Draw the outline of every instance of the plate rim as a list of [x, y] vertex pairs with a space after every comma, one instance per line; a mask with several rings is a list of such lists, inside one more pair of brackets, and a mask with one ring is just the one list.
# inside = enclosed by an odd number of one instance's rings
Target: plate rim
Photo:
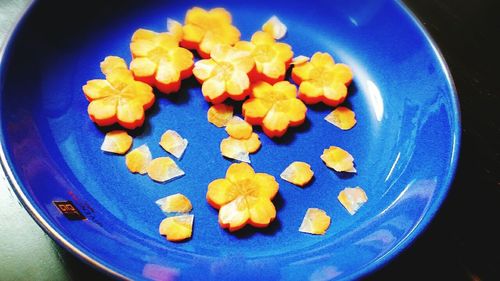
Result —
[[[426, 230], [440, 208], [451, 187], [456, 174], [460, 152], [462, 127], [460, 105], [456, 86], [449, 67], [438, 45], [428, 31], [423, 23], [407, 5], [401, 0], [393, 0], [416, 26], [434, 52], [451, 91], [453, 116], [455, 120], [452, 132], [452, 136], [449, 171], [443, 179], [442, 190], [433, 200], [431, 204], [414, 228], [387, 252], [383, 255], [376, 258], [364, 268], [342, 278], [341, 280], [357, 279], [377, 271], [388, 264], [404, 251]], [[23, 191], [21, 185], [17, 181], [13, 171], [9, 165], [4, 149], [4, 143], [0, 141], [0, 171], [10, 185], [6, 187], [13, 190], [23, 207], [35, 221], [49, 236], [61, 246], [83, 261], [104, 273], [125, 280], [133, 280], [121, 273], [119, 269], [99, 258], [91, 255], [72, 243], [71, 239], [58, 232], [38, 211]], [[3, 46], [0, 46], [0, 72], [3, 68], [6, 56], [12, 47], [13, 39], [19, 31], [21, 26], [39, 1], [29, 0], [25, 7], [12, 26], [6, 37]]]

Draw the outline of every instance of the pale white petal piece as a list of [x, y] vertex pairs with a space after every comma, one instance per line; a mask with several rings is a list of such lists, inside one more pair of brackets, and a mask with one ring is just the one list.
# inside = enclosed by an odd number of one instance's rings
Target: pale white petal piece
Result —
[[351, 188], [352, 187], [347, 187], [339, 193], [338, 198], [340, 202], [351, 215], [353, 215], [369, 200], [365, 192], [361, 187], [357, 187]]
[[250, 162], [249, 153], [244, 143], [235, 139], [229, 137], [227, 138], [222, 140], [220, 146], [220, 150], [222, 155], [225, 157], [243, 162], [251, 163]]
[[182, 40], [183, 34], [183, 27], [181, 23], [173, 19], [169, 18], [167, 18], [167, 28], [168, 32], [174, 36], [178, 41]]
[[296, 65], [300, 65], [305, 63], [309, 61], [310, 59], [309, 57], [301, 55], [300, 55], [296, 57], [292, 59], [292, 60], [291, 64]]
[[156, 201], [155, 202], [165, 214], [178, 213], [187, 213], [191, 211], [192, 209], [192, 205], [188, 198], [182, 194], [181, 193], [178, 193], [171, 195], [161, 198]]
[[179, 159], [181, 158], [187, 147], [188, 143], [187, 139], [182, 138], [176, 131], [171, 130], [167, 130], [162, 136], [161, 138], [160, 145], [163, 149]]
[[160, 182], [164, 182], [172, 180], [182, 176], [185, 174], [183, 170], [179, 168], [176, 164], [171, 158], [167, 157], [158, 157], [160, 158], [153, 159], [150, 164], [147, 170], [149, 177], [155, 181]]
[[273, 36], [273, 38], [278, 40], [283, 38], [286, 35], [287, 31], [287, 27], [277, 16], [273, 15], [262, 27], [262, 30], [269, 33]]

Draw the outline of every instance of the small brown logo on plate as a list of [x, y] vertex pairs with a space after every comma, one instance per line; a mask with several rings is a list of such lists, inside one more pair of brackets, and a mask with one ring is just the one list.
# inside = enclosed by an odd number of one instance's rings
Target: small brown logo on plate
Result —
[[86, 218], [76, 207], [71, 201], [53, 201], [54, 204], [65, 217], [70, 220], [85, 220]]

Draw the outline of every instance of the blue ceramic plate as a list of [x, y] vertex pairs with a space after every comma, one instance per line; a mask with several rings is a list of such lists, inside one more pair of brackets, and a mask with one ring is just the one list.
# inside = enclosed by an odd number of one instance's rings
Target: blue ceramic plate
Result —
[[[441, 55], [414, 16], [399, 1], [253, 1], [247, 4], [229, 0], [215, 3], [208, 1], [166, 1], [142, 3], [138, 1], [60, 1], [41, 1], [33, 6], [19, 24], [5, 49], [1, 64], [1, 156], [3, 167], [20, 199], [39, 224], [58, 242], [84, 260], [114, 275], [131, 279], [180, 280], [194, 279], [229, 280], [320, 280], [356, 278], [374, 270], [392, 258], [412, 241], [430, 221], [447, 193], [455, 168], [460, 137], [459, 112], [452, 81]], [[202, 98], [200, 88], [193, 79], [185, 83], [180, 93], [167, 97], [157, 93], [157, 105], [150, 111], [144, 129], [137, 132], [133, 147], [148, 143], [155, 157], [167, 155], [157, 144], [165, 129], [175, 129], [190, 142], [184, 157], [178, 163], [187, 175], [167, 184], [154, 183], [146, 176], [131, 175], [126, 168], [123, 157], [101, 153], [100, 146], [105, 132], [89, 120], [86, 110], [88, 104], [81, 90], [87, 80], [102, 77], [98, 64], [106, 55], [117, 55], [130, 59], [128, 43], [134, 30], [141, 27], [164, 31], [167, 17], [182, 20], [187, 9], [196, 4], [207, 8], [222, 6], [231, 11], [244, 39], [248, 39], [271, 15], [276, 14], [288, 25], [289, 31], [284, 41], [292, 45], [296, 55], [311, 55], [316, 51], [330, 52], [337, 61], [351, 65], [355, 75], [346, 104], [356, 112], [358, 123], [351, 131], [342, 131], [322, 119], [332, 110], [323, 106], [310, 107], [306, 123], [290, 132], [281, 140], [271, 140], [259, 132], [263, 145], [261, 150], [250, 158], [256, 171], [271, 173], [278, 178], [281, 190], [275, 201], [279, 217], [269, 228], [258, 230], [249, 227], [231, 235], [217, 224], [217, 212], [206, 203], [205, 196], [208, 182], [223, 176], [230, 162], [219, 155], [219, 143], [227, 134], [206, 121], [206, 112], [209, 106]], [[158, 224], [165, 217], [153, 201], [179, 191], [193, 202], [195, 218], [193, 238], [185, 243], [170, 243], [158, 234]], [[346, 177], [326, 168], [319, 157], [324, 149], [332, 145], [343, 147], [354, 156], [358, 174]], [[332, 217], [331, 227], [324, 237], [297, 232], [302, 219], [309, 206], [325, 209]], [[316, 173], [313, 184], [303, 189], [280, 180], [279, 173], [294, 160], [308, 161]], [[370, 199], [355, 216], [349, 215], [337, 201], [338, 192], [348, 186], [362, 186]], [[61, 213], [52, 202], [71, 200], [87, 220], [70, 220]]]

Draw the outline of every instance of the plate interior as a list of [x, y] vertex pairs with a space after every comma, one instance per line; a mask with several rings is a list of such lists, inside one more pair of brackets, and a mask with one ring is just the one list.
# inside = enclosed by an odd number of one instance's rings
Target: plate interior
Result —
[[[419, 223], [433, 212], [446, 192], [453, 168], [458, 119], [453, 91], [440, 59], [422, 31], [400, 5], [391, 1], [355, 1], [351, 3], [336, 1], [253, 1], [251, 5], [229, 1], [212, 2], [204, 1], [196, 3], [206, 8], [224, 6], [233, 14], [233, 20], [246, 41], [271, 15], [276, 14], [288, 27], [288, 33], [283, 41], [291, 45], [296, 55], [310, 56], [317, 51], [329, 52], [336, 60], [353, 67], [354, 79], [346, 105], [355, 111], [358, 123], [351, 131], [343, 131], [322, 120], [332, 109], [321, 105], [310, 106], [305, 124], [291, 130], [280, 140], [271, 140], [256, 128], [262, 142], [262, 149], [251, 157], [253, 169], [275, 175], [280, 185], [280, 192], [274, 202], [278, 210], [278, 219], [267, 229], [246, 228], [234, 234], [221, 229], [217, 222], [217, 212], [206, 203], [205, 196], [208, 183], [223, 176], [231, 162], [220, 156], [219, 143], [227, 134], [206, 121], [208, 106], [195, 79], [184, 80], [180, 93], [166, 96], [156, 92], [157, 102], [149, 112], [144, 128], [134, 131], [134, 148], [147, 143], [154, 157], [168, 156], [157, 143], [166, 129], [176, 130], [189, 141], [188, 150], [178, 164], [186, 173], [184, 177], [166, 184], [155, 183], [146, 176], [133, 175], [125, 168], [124, 157], [101, 153], [100, 148], [106, 129], [97, 128], [88, 118], [86, 110], [88, 104], [80, 88], [89, 80], [102, 77], [98, 64], [106, 55], [118, 55], [130, 62], [129, 41], [134, 30], [140, 27], [161, 31], [165, 30], [167, 16], [182, 21], [186, 10], [195, 4], [188, 1], [140, 3], [112, 1], [94, 6], [89, 2], [72, 3], [68, 13], [55, 15], [51, 9], [71, 4], [56, 2], [35, 5], [18, 31], [11, 46], [3, 69], [2, 120], [2, 141], [7, 161], [21, 189], [40, 215], [68, 241], [99, 263], [130, 277], [149, 277], [159, 272], [188, 279], [205, 272], [212, 277], [238, 278], [240, 273], [262, 274], [287, 279], [348, 277], [358, 274], [381, 260], [408, 237]], [[193, 238], [186, 243], [170, 243], [157, 233], [158, 224], [165, 217], [153, 201], [178, 192], [185, 194], [193, 203], [195, 218]], [[358, 173], [354, 175], [338, 174], [326, 168], [319, 157], [324, 149], [332, 145], [342, 147], [354, 156]], [[332, 218], [332, 225], [325, 236], [313, 236], [297, 232], [302, 219], [308, 207], [323, 208]], [[313, 183], [305, 188], [296, 187], [280, 179], [279, 174], [292, 161], [306, 161], [316, 173]], [[335, 198], [344, 187], [362, 186], [370, 199], [356, 215], [350, 216]], [[89, 220], [68, 222], [51, 203], [55, 200], [72, 200]]]

